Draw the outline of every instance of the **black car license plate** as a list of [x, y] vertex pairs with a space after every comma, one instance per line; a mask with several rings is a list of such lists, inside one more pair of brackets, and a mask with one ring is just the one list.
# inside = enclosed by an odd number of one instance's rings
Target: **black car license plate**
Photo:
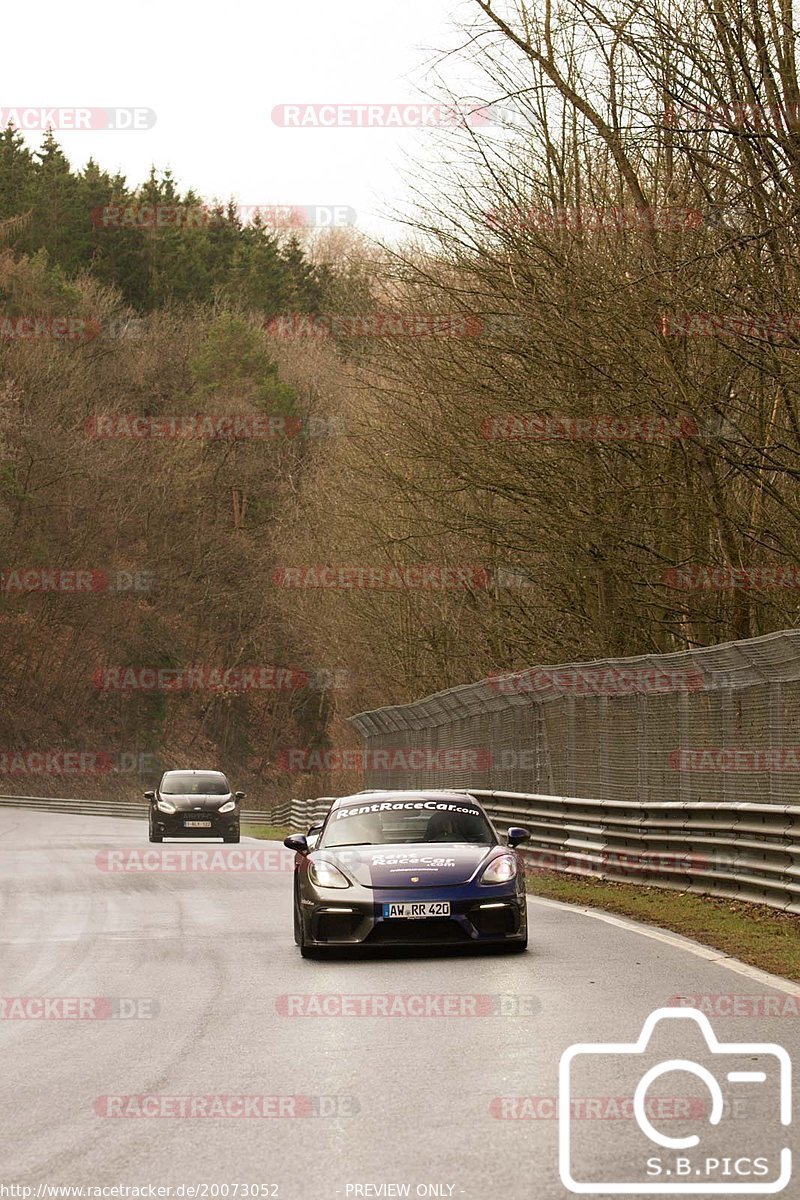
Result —
[[433, 917], [450, 917], [450, 902], [429, 901], [427, 902], [407, 902], [383, 903], [383, 919], [399, 918], [404, 919], [421, 919]]

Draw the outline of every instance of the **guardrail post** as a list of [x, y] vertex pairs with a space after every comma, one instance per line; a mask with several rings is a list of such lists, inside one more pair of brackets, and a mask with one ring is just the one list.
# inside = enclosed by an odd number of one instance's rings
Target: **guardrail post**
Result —
[[[736, 714], [732, 690], [729, 685], [723, 687], [720, 703], [722, 736], [721, 740], [722, 746], [726, 749], [730, 746], [736, 747], [739, 741], [737, 730]], [[721, 799], [724, 804], [737, 799], [737, 783], [724, 769], [721, 773]], [[733, 787], [733, 796], [730, 794]]]
[[574, 795], [576, 788], [576, 701], [574, 695], [570, 694], [566, 698], [567, 728], [566, 746], [567, 768], [566, 772], [567, 780], [567, 794]]
[[[768, 727], [769, 747], [771, 751], [782, 747], [784, 740], [784, 712], [782, 683], [778, 680], [769, 682], [769, 712]], [[780, 793], [781, 784], [778, 782], [782, 777], [773, 769], [768, 769], [768, 775], [769, 799], [770, 803], [781, 803], [783, 799]]]
[[647, 800], [649, 782], [647, 768], [646, 745], [646, 730], [647, 726], [646, 713], [646, 697], [640, 692], [636, 692], [637, 734], [637, 802], [643, 803]]
[[537, 715], [537, 744], [540, 748], [540, 756], [537, 756], [537, 793], [543, 784], [545, 792], [553, 795], [556, 789], [554, 784], [552, 762], [549, 744], [547, 724], [543, 702], [537, 698], [535, 702]]
[[[685, 691], [679, 691], [678, 696], [678, 746], [670, 748], [679, 750], [688, 749], [689, 729], [689, 694]], [[685, 803], [689, 800], [690, 786], [690, 780], [689, 773], [681, 767], [681, 761], [679, 755], [677, 772], [678, 780], [678, 797], [681, 803]]]
[[608, 717], [608, 696], [602, 693], [598, 698], [598, 711], [600, 730], [599, 760], [600, 764], [600, 779], [602, 798], [610, 799], [609, 743], [611, 732]]

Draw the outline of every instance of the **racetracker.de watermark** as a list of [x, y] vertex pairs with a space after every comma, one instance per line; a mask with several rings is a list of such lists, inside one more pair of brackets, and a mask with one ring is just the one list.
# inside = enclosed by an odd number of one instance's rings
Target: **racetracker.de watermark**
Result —
[[711, 993], [676, 995], [669, 998], [666, 1003], [670, 1006], [693, 1008], [711, 1018], [729, 1017], [736, 1018], [760, 1019], [781, 1018], [800, 1018], [800, 989], [797, 994], [763, 993], [746, 994], [724, 993]]
[[153, 998], [18, 996], [14, 997], [0, 997], [0, 1020], [42, 1021], [57, 1020], [85, 1021], [90, 1020], [125, 1020], [138, 1019], [151, 1020], [157, 1018], [160, 1012], [160, 1002]]
[[97, 414], [87, 418], [83, 429], [88, 438], [102, 440], [142, 441], [153, 440], [226, 440], [281, 441], [305, 437], [314, 438], [339, 435], [344, 431], [340, 418], [317, 415], [297, 417], [280, 414], [242, 414], [206, 413], [198, 414], [156, 416], [140, 414]]
[[600, 872], [633, 877], [644, 874], [691, 874], [707, 867], [711, 860], [708, 856], [691, 852], [684, 854], [654, 851], [622, 852], [603, 850], [596, 853], [573, 851], [530, 851], [522, 847], [526, 875], [549, 874], [554, 872], [587, 874]]
[[796, 564], [764, 566], [702, 565], [694, 564], [669, 569], [664, 573], [663, 582], [669, 587], [680, 590], [697, 590], [718, 591], [776, 589], [800, 590], [800, 566]]
[[296, 854], [282, 847], [242, 847], [215, 845], [195, 846], [176, 846], [142, 849], [104, 849], [95, 855], [95, 867], [104, 873], [166, 874], [195, 873], [290, 873], [294, 871]]
[[760, 773], [800, 771], [800, 745], [764, 748], [724, 747], [676, 748], [669, 752], [668, 762], [671, 770], [689, 772], [732, 773]]
[[282, 994], [275, 999], [275, 1010], [278, 1015], [289, 1018], [311, 1018], [324, 1017], [347, 1018], [370, 1017], [393, 1018], [479, 1018], [536, 1016], [542, 1008], [537, 996], [522, 994], [397, 993], [318, 993], [314, 994]]
[[305, 690], [323, 690], [338, 678], [335, 672], [323, 671], [317, 674], [299, 668], [270, 665], [257, 666], [250, 665], [241, 667], [195, 666], [180, 668], [110, 666], [96, 669], [91, 678], [94, 688], [104, 691], [157, 691], [180, 692], [205, 691], [269, 691], [280, 692]]
[[73, 315], [53, 316], [22, 315], [16, 316], [0, 315], [0, 339], [7, 341], [20, 341], [81, 343], [91, 341], [101, 335], [102, 323], [99, 319]]
[[765, 131], [769, 130], [800, 129], [800, 107], [797, 103], [764, 105], [737, 101], [732, 103], [711, 105], [670, 104], [665, 107], [662, 118], [664, 126], [681, 130], [693, 129], [742, 130]]
[[658, 324], [660, 335], [668, 337], [719, 337], [723, 336], [744, 337], [770, 341], [783, 341], [800, 337], [800, 315], [782, 314], [741, 315], [701, 313], [661, 314]]
[[103, 1118], [144, 1119], [302, 1119], [353, 1117], [360, 1112], [360, 1103], [357, 1097], [350, 1095], [250, 1095], [238, 1093], [178, 1096], [157, 1094], [140, 1094], [104, 1095], [96, 1098], [93, 1108], [96, 1115]]
[[423, 314], [409, 315], [386, 313], [356, 314], [326, 314], [290, 313], [268, 318], [263, 327], [269, 335], [286, 339], [325, 338], [333, 336], [357, 338], [387, 338], [476, 337], [484, 333], [484, 321], [479, 317], [454, 314]]
[[666, 694], [701, 690], [705, 683], [705, 676], [697, 670], [666, 670], [655, 668], [630, 669], [624, 668], [600, 667], [595, 669], [585, 668], [570, 668], [556, 669], [536, 668], [514, 673], [490, 675], [486, 681], [491, 691], [501, 695], [515, 695], [533, 693], [556, 693], [585, 696], [620, 696], [638, 694]]
[[156, 769], [157, 757], [149, 752], [110, 750], [106, 751], [64, 750], [15, 749], [11, 750], [0, 750], [0, 775], [86, 776], [105, 775], [112, 773], [149, 774]]
[[457, 770], [462, 769], [487, 770], [493, 763], [492, 751], [487, 748], [423, 749], [410, 749], [402, 747], [374, 749], [352, 749], [342, 748], [314, 749], [306, 747], [281, 748], [275, 764], [285, 771], [351, 771], [380, 770], [402, 772], [425, 770]]
[[0, 570], [0, 594], [13, 595], [40, 593], [51, 593], [67, 595], [80, 594], [107, 594], [144, 593], [152, 591], [156, 584], [156, 573], [149, 570], [117, 570], [101, 568], [87, 569], [75, 568], [71, 569], [17, 566]]
[[152, 108], [139, 106], [127, 107], [117, 107], [15, 106], [0, 107], [0, 127], [6, 128], [10, 125], [21, 131], [45, 131], [49, 129], [56, 131], [142, 131], [152, 129], [156, 123], [156, 113]]
[[[559, 1117], [559, 1096], [535, 1095], [493, 1097], [489, 1104], [489, 1114], [496, 1120], [553, 1120]], [[572, 1120], [635, 1120], [633, 1096], [600, 1096], [595, 1097], [572, 1097], [570, 1103], [570, 1116]], [[661, 1097], [647, 1096], [646, 1110], [650, 1119], [654, 1121], [695, 1119], [707, 1116], [709, 1109], [708, 1103], [698, 1098], [665, 1096]]]
[[410, 129], [471, 126], [479, 128], [499, 123], [497, 114], [489, 108], [468, 103], [449, 104], [410, 102], [394, 102], [328, 103], [285, 103], [274, 106], [271, 112], [272, 123], [278, 127], [297, 129], [389, 129], [406, 128]]
[[450, 565], [429, 563], [403, 566], [359, 565], [320, 565], [284, 566], [275, 569], [272, 574], [272, 584], [283, 588], [349, 590], [394, 590], [415, 589], [436, 591], [470, 589], [474, 588], [485, 589], [491, 585], [492, 573], [487, 567], [471, 564]]
[[220, 228], [235, 222], [245, 225], [257, 224], [268, 229], [337, 228], [355, 225], [357, 219], [355, 209], [347, 205], [290, 205], [256, 204], [216, 207], [201, 203], [192, 205], [170, 204], [109, 204], [92, 208], [89, 213], [91, 224], [100, 230], [131, 230], [176, 229], [187, 231]]
[[613, 207], [596, 208], [586, 207], [553, 208], [515, 207], [510, 205], [491, 209], [486, 215], [487, 224], [494, 228], [517, 229], [588, 231], [656, 230], [675, 231], [697, 228], [703, 224], [703, 214], [696, 208], [662, 207], [627, 208]]
[[541, 413], [522, 416], [503, 414], [486, 418], [480, 428], [482, 438], [489, 441], [596, 442], [633, 442], [651, 444], [659, 444], [696, 436], [700, 433], [699, 427], [692, 417], [667, 418], [656, 415], [641, 417], [625, 417], [606, 414], [586, 417], [576, 417], [552, 413]]

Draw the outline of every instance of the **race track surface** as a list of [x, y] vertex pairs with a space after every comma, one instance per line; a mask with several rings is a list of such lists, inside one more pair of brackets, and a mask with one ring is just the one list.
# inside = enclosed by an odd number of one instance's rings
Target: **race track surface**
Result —
[[[31, 1187], [33, 1196], [56, 1195], [48, 1187], [221, 1185], [260, 1186], [255, 1195], [292, 1199], [403, 1195], [549, 1200], [570, 1195], [558, 1174], [558, 1124], [554, 1112], [560, 1054], [575, 1042], [635, 1042], [648, 1014], [680, 997], [702, 997], [717, 1036], [727, 1042], [776, 1042], [797, 1058], [800, 1012], [789, 985], [731, 969], [717, 956], [700, 956], [678, 939], [661, 939], [639, 928], [533, 900], [530, 905], [531, 949], [527, 955], [416, 955], [317, 962], [301, 960], [292, 938], [290, 856], [275, 843], [194, 844], [188, 848], [231, 856], [229, 870], [147, 869], [187, 843], [147, 844], [145, 823], [1, 809], [0, 814], [0, 994], [6, 1004], [0, 1024], [0, 1183]], [[642, 1057], [639, 1075], [630, 1075], [631, 1060], [598, 1063], [575, 1084], [578, 1169], [624, 1180], [643, 1168], [640, 1129], [619, 1107], [652, 1059]], [[775, 1100], [738, 1099], [725, 1081], [725, 1117], [713, 1134], [712, 1154], [759, 1154], [781, 1138]], [[656, 1125], [670, 1133], [685, 1132], [684, 1118], [707, 1137], [702, 1084], [689, 1074], [653, 1085], [663, 1104]], [[84, 1019], [72, 1019], [67, 1001], [84, 998]], [[703, 1053], [693, 1037], [684, 1037], [685, 1057]], [[46, 1019], [34, 1019], [44, 997], [53, 1001]], [[779, 1145], [797, 1146], [796, 1132], [788, 1129]]]

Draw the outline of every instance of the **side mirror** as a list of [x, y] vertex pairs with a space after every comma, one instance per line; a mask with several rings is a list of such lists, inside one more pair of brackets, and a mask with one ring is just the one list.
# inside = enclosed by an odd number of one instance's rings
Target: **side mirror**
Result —
[[301, 834], [292, 834], [285, 839], [283, 844], [289, 849], [301, 854], [306, 855], [310, 852], [306, 836]]
[[244, 799], [246, 794], [240, 791], [235, 792], [234, 797], [238, 802]]
[[508, 845], [513, 848], [519, 843], [530, 839], [531, 835], [529, 831], [520, 827], [509, 827], [507, 835]]
[[144, 798], [149, 801], [153, 801], [155, 798], [155, 792], [151, 790], [144, 793]]

